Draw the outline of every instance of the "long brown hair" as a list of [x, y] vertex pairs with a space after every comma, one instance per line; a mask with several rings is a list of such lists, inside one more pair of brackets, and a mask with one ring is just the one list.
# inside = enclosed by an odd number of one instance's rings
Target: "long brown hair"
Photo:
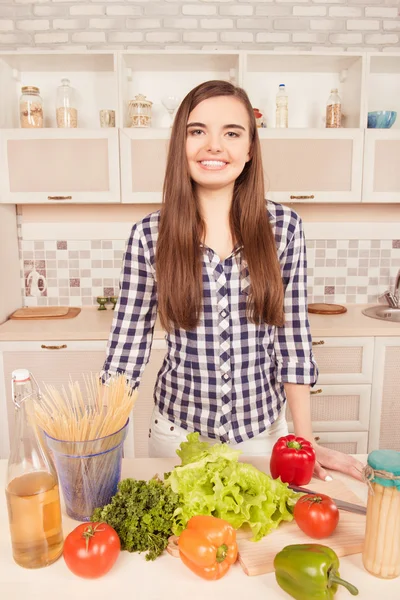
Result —
[[186, 157], [186, 129], [190, 113], [201, 101], [218, 96], [233, 96], [242, 102], [247, 111], [250, 125], [250, 159], [235, 182], [230, 213], [230, 226], [233, 240], [244, 247], [241, 251], [247, 263], [251, 285], [247, 303], [247, 316], [252, 323], [264, 322], [273, 325], [283, 325], [284, 320], [283, 303], [283, 284], [274, 236], [266, 208], [261, 152], [254, 114], [249, 98], [244, 90], [226, 81], [212, 80], [201, 84], [192, 90], [182, 101], [175, 117], [170, 140], [163, 191], [163, 203], [161, 208], [159, 230], [156, 252], [156, 271], [159, 314], [162, 326], [169, 331], [172, 325], [189, 330], [197, 328], [202, 310], [203, 300], [201, 243], [204, 237], [206, 227], [201, 215]]

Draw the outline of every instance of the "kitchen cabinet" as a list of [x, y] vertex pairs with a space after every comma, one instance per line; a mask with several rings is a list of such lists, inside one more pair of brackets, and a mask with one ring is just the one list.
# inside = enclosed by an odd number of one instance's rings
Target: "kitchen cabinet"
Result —
[[365, 202], [390, 203], [400, 202], [400, 171], [399, 167], [400, 147], [400, 129], [391, 130], [379, 129], [367, 129], [365, 135], [363, 188], [362, 199]]
[[[357, 338], [323, 337], [313, 339], [313, 350], [319, 369], [319, 376], [317, 384], [311, 389], [311, 414], [313, 426], [313, 432], [321, 445], [348, 453], [362, 453], [367, 452], [370, 421], [371, 391], [373, 375], [374, 337]], [[290, 411], [287, 407], [287, 417], [289, 430], [293, 431]]]
[[[0, 409], [2, 416], [0, 420], [0, 458], [8, 458], [9, 441], [14, 431], [14, 409], [11, 394], [11, 374], [14, 369], [25, 368], [31, 370], [40, 387], [44, 383], [53, 385], [59, 390], [63, 385], [67, 388], [69, 380], [78, 381], [84, 390], [83, 374], [100, 372], [105, 359], [106, 341], [69, 341], [57, 340], [49, 342], [0, 342]], [[153, 389], [157, 373], [161, 365], [165, 352], [165, 342], [161, 340], [154, 340], [151, 356], [143, 376], [138, 395], [131, 417], [131, 421], [124, 449], [124, 456], [128, 458], [147, 456], [148, 429], [153, 406]]]
[[118, 129], [103, 129], [95, 130], [77, 129], [61, 130], [45, 128], [40, 130], [14, 129], [0, 129], [0, 201], [4, 203], [28, 204], [59, 203], [67, 204], [76, 203], [114, 203], [120, 201], [120, 189]]
[[400, 451], [400, 337], [381, 337], [376, 339], [374, 357], [374, 370], [372, 386], [371, 409], [370, 430], [368, 452], [379, 448]]
[[[240, 50], [214, 51], [192, 50], [137, 50], [72, 52], [42, 51], [27, 54], [20, 50], [0, 54], [0, 176], [0, 202], [17, 203], [88, 203], [93, 202], [160, 203], [171, 117], [163, 103], [164, 96], [174, 96], [180, 100], [193, 88], [205, 80], [218, 79], [234, 82], [246, 89], [252, 105], [260, 110], [265, 127], [259, 129], [268, 197], [279, 202], [335, 203], [378, 202], [400, 202], [400, 185], [396, 159], [400, 148], [398, 119], [391, 130], [367, 130], [367, 110], [400, 110], [400, 55], [395, 53], [357, 52], [287, 52]], [[68, 77], [79, 95], [78, 130], [57, 129], [55, 119], [55, 93], [62, 77]], [[44, 100], [44, 129], [19, 129], [18, 101], [21, 86], [33, 83], [39, 87]], [[145, 92], [152, 105], [151, 128], [130, 128], [129, 103], [137, 94]], [[338, 88], [342, 103], [342, 128], [325, 129], [326, 101], [332, 88]], [[289, 129], [275, 129], [275, 101], [278, 85], [284, 81], [289, 95]], [[115, 110], [118, 129], [100, 129], [99, 111], [105, 108]]]
[[170, 133], [169, 129], [143, 129], [125, 128], [120, 131], [121, 179], [121, 197], [123, 203], [161, 203], [163, 185], [166, 163], [169, 137]]
[[349, 129], [343, 128], [338, 130], [298, 129], [275, 130], [261, 129], [259, 133], [263, 162], [265, 181], [268, 198], [282, 203], [301, 202], [311, 203], [334, 202], [361, 202], [362, 159], [363, 153], [363, 132], [358, 129]]

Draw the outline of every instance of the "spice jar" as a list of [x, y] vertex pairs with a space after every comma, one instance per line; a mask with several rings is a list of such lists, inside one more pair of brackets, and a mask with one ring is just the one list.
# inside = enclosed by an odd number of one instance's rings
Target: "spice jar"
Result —
[[364, 477], [369, 487], [367, 509], [365, 541], [362, 557], [364, 568], [375, 576], [386, 579], [396, 578], [400, 573], [400, 452], [389, 450], [377, 450], [370, 453], [368, 457], [368, 464], [364, 469]]
[[61, 81], [61, 85], [57, 89], [57, 98], [56, 115], [57, 127], [62, 128], [76, 128], [77, 126], [78, 112], [76, 106], [74, 89], [70, 85], [70, 80], [64, 77]]
[[326, 111], [326, 128], [341, 128], [341, 100], [338, 94], [338, 90], [335, 88], [331, 90], [331, 94], [327, 102]]
[[34, 86], [24, 86], [21, 88], [20, 109], [20, 123], [22, 128], [43, 128], [43, 102], [41, 97], [39, 88]]
[[152, 102], [146, 99], [146, 95], [138, 94], [134, 99], [129, 101], [128, 107], [128, 111], [130, 120], [130, 127], [149, 127], [151, 124], [151, 112]]

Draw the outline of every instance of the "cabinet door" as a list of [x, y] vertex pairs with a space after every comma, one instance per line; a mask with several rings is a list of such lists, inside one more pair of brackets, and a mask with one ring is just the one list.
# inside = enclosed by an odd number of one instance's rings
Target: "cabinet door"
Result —
[[362, 200], [365, 202], [374, 202], [387, 203], [400, 202], [400, 130], [380, 130], [367, 129], [365, 132], [365, 144]]
[[361, 202], [362, 153], [363, 145], [363, 131], [356, 129], [343, 129], [327, 130], [305, 129], [295, 130], [259, 129], [267, 196], [271, 199], [280, 202]]
[[0, 131], [0, 201], [4, 203], [16, 203], [20, 204], [33, 203], [83, 203], [120, 202], [118, 130], [114, 129], [87, 130], [82, 129], [50, 129], [28, 130], [20, 129]]
[[[311, 391], [311, 415], [314, 432], [323, 432], [336, 431], [340, 432], [351, 431], [368, 431], [369, 425], [370, 404], [371, 394], [371, 386], [366, 384], [358, 385], [321, 385], [317, 384]], [[292, 426], [292, 419], [289, 407], [287, 407], [286, 417], [290, 427]]]
[[8, 432], [7, 438], [2, 434], [1, 458], [7, 456], [9, 441], [13, 437], [14, 427], [14, 407], [11, 394], [11, 372], [18, 368], [26, 368], [31, 372], [40, 386], [44, 383], [53, 385], [58, 389], [68, 385], [69, 380], [78, 381], [82, 389], [84, 389], [83, 374], [95, 373], [101, 371], [105, 358], [106, 341], [69, 342], [53, 341], [44, 343], [36, 342], [5, 342], [1, 344], [2, 366], [0, 364], [0, 396], [4, 399], [2, 408], [3, 412], [3, 433]]
[[122, 203], [162, 203], [162, 193], [170, 131], [169, 129], [141, 129], [128, 128], [120, 130], [121, 176]]
[[371, 404], [371, 419], [369, 445], [368, 451], [379, 449], [386, 449], [400, 451], [400, 337], [375, 338], [374, 371]]
[[320, 445], [332, 449], [348, 454], [363, 454], [367, 453], [368, 441], [368, 432], [342, 432], [338, 433], [334, 432], [321, 432], [317, 434], [316, 439]]
[[325, 338], [313, 338], [313, 351], [318, 365], [319, 371], [318, 386], [322, 384], [360, 384], [372, 382], [372, 374], [374, 343], [374, 338], [371, 337], [359, 338], [323, 337]]

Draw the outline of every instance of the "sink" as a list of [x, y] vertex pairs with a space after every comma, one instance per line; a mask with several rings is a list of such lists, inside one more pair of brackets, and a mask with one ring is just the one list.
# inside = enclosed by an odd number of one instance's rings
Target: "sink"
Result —
[[394, 308], [388, 306], [380, 305], [375, 306], [371, 307], [361, 310], [363, 314], [369, 317], [388, 321], [400, 323], [400, 307]]

